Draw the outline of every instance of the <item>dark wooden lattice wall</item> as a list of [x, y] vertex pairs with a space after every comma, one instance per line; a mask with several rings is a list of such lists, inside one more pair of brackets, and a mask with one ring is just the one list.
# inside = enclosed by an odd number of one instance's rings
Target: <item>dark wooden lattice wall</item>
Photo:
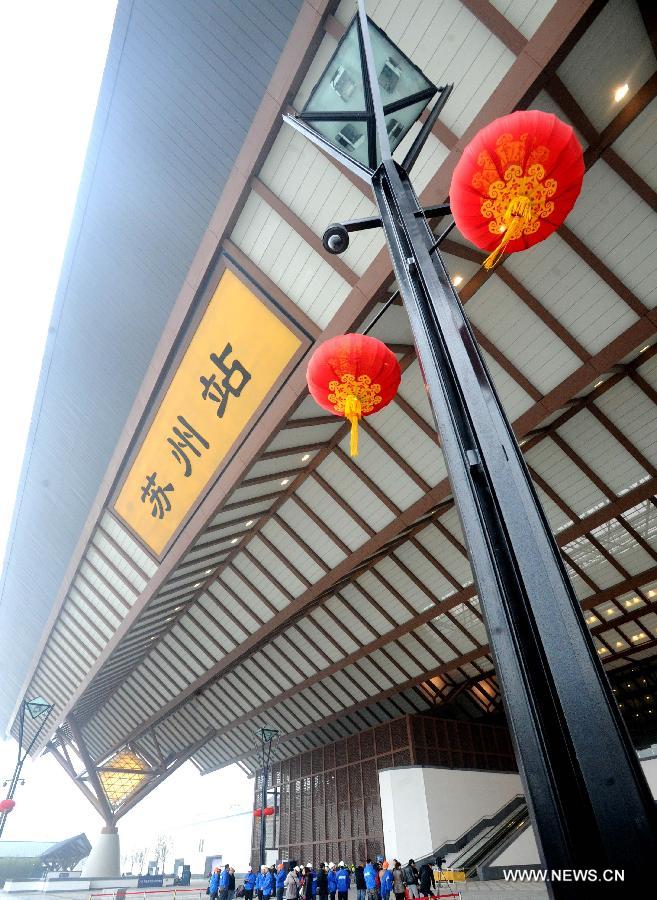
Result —
[[[406, 716], [364, 731], [359, 734], [274, 764], [270, 776], [270, 786], [274, 791], [267, 802], [276, 806], [276, 815], [267, 819], [267, 848], [278, 847], [278, 860], [295, 859], [302, 863], [328, 861], [361, 862], [384, 852], [383, 829], [378, 778], [379, 770], [412, 765], [426, 765], [501, 771], [517, 771], [508, 731], [503, 727], [423, 716]], [[259, 863], [260, 819], [254, 819], [252, 839], [252, 865]], [[259, 772], [255, 780], [255, 807], [260, 807], [261, 776]]]

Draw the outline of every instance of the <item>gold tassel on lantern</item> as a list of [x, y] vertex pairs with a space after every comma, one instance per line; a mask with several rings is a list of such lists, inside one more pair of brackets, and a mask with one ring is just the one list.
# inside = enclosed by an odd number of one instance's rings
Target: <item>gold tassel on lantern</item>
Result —
[[524, 195], [513, 198], [509, 203], [504, 216], [505, 227], [502, 239], [498, 245], [484, 261], [482, 266], [487, 270], [491, 270], [499, 263], [505, 251], [507, 244], [521, 236], [526, 226], [530, 224], [532, 219], [532, 205], [530, 199]]
[[344, 415], [351, 423], [350, 446], [350, 455], [353, 457], [358, 455], [358, 423], [362, 413], [362, 408], [360, 399], [355, 394], [350, 394], [345, 398], [344, 409]]

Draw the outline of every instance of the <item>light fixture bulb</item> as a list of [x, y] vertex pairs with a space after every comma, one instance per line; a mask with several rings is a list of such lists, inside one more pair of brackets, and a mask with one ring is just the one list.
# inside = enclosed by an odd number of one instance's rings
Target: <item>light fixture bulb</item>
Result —
[[629, 91], [629, 85], [626, 83], [615, 89], [614, 96], [615, 101], [619, 102], [626, 96]]
[[249, 527], [253, 525], [253, 520], [251, 519], [245, 523], [246, 527]]
[[286, 486], [289, 482], [289, 478], [284, 478], [281, 482], [281, 486]]
[[231, 542], [232, 545], [236, 544], [238, 542], [238, 538], [236, 537], [232, 539]]
[[460, 285], [463, 281], [463, 277], [460, 275], [456, 275], [453, 280], [453, 286], [456, 287], [460, 286]]
[[301, 459], [302, 462], [305, 462], [310, 459], [310, 455], [311, 454], [307, 453], [303, 455]]

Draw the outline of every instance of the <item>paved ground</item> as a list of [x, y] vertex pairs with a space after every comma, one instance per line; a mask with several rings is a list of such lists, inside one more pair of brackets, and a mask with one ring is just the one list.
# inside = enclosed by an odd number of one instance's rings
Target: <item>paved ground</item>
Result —
[[506, 897], [522, 900], [547, 900], [548, 895], [545, 884], [509, 883], [502, 881], [488, 881], [484, 882], [470, 881], [460, 888], [464, 900], [501, 900]]
[[[507, 897], [519, 900], [546, 900], [548, 895], [545, 885], [509, 883], [498, 881], [479, 882], [473, 881], [459, 886], [464, 900], [502, 900]], [[51, 895], [56, 900], [89, 900], [87, 892], [62, 891], [50, 894], [39, 892], [19, 892], [8, 894], [0, 893], [5, 899], [16, 898], [16, 900], [43, 900]], [[192, 885], [192, 888], [198, 888], [198, 893], [177, 891], [177, 900], [205, 900], [205, 882], [201, 885]], [[172, 900], [173, 896], [170, 889], [161, 893], [152, 889], [145, 895], [145, 900]], [[133, 896], [128, 896], [127, 900], [140, 900], [140, 892], [136, 892]], [[355, 900], [356, 894], [352, 889], [348, 900]], [[110, 889], [105, 889], [104, 893], [111, 895]], [[112, 900], [111, 896], [106, 896], [103, 900]], [[443, 888], [441, 892], [446, 893], [447, 889]]]

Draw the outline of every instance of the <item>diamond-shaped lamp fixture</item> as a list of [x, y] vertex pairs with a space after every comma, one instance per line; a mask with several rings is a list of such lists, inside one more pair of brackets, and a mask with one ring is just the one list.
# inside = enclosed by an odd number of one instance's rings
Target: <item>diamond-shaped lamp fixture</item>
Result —
[[130, 750], [120, 751], [98, 768], [98, 774], [103, 790], [112, 809], [116, 809], [142, 786], [153, 774], [150, 768], [140, 756]]
[[[380, 161], [373, 108], [364, 76], [366, 66], [359, 20], [357, 15], [341, 39], [327, 67], [299, 116], [330, 142], [361, 164], [373, 170], [377, 168]], [[396, 148], [420, 116], [437, 89], [380, 28], [368, 18], [369, 29], [388, 135], [392, 152]]]
[[267, 728], [260, 728], [254, 733], [260, 738], [263, 743], [267, 743], [272, 741], [279, 733], [279, 729]]
[[25, 706], [31, 717], [35, 719], [51, 710], [52, 706], [46, 700], [41, 697], [37, 697], [32, 700], [26, 701]]

